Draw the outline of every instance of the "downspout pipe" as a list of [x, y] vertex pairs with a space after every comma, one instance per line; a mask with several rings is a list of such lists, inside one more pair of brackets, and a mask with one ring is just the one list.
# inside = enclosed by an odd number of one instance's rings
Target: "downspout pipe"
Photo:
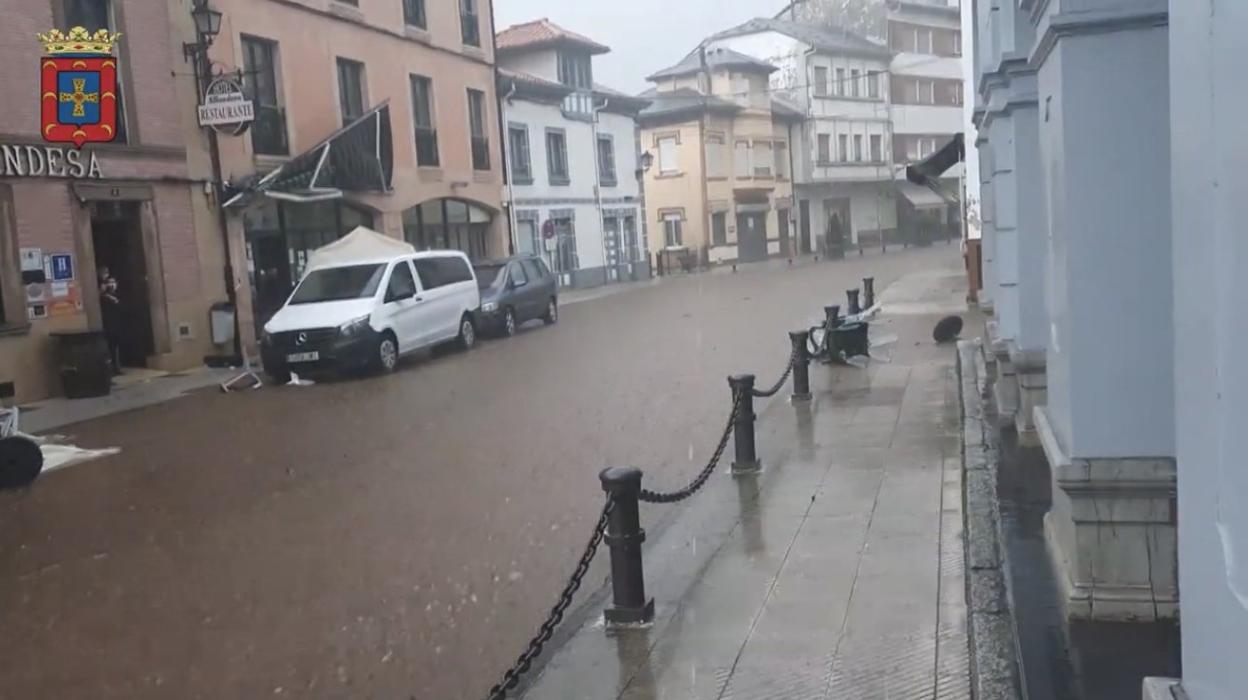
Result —
[[518, 250], [518, 221], [514, 191], [514, 184], [513, 179], [509, 171], [507, 158], [510, 153], [510, 135], [506, 108], [516, 91], [515, 80], [510, 80], [508, 88], [508, 93], [499, 97], [500, 130], [503, 155], [501, 159], [504, 180], [506, 184], [509, 236], [509, 253], [514, 256]]
[[606, 284], [611, 281], [611, 277], [605, 241], [606, 232], [605, 227], [605, 217], [602, 204], [601, 187], [602, 178], [601, 165], [598, 150], [598, 134], [599, 112], [605, 109], [610, 103], [610, 98], [604, 98], [602, 105], [594, 105], [591, 125], [592, 137], [592, 151], [595, 164], [595, 175], [594, 190], [600, 230], [600, 244], [603, 257], [604, 276]]
[[[508, 167], [508, 159], [509, 151], [507, 121], [504, 115], [503, 102], [504, 98], [498, 95], [498, 84], [501, 76], [498, 71], [497, 58], [498, 49], [497, 42], [497, 29], [494, 2], [490, 1], [490, 33], [492, 45], [491, 64], [493, 70], [496, 100], [497, 100], [496, 110], [499, 115], [500, 149], [500, 165], [503, 177], [507, 187], [507, 205], [509, 212], [507, 221], [508, 227], [508, 241], [509, 255], [514, 255], [516, 251], [516, 234], [517, 228], [514, 209], [514, 199], [512, 195], [512, 185]], [[507, 98], [514, 94], [516, 84], [512, 80]]]

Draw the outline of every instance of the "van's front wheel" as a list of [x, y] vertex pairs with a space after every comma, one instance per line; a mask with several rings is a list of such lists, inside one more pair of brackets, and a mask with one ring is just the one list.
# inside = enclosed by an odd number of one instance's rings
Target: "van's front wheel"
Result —
[[467, 351], [473, 349], [476, 343], [476, 330], [471, 318], [468, 314], [464, 314], [461, 318], [459, 326], [459, 333], [456, 341], [461, 349]]
[[384, 374], [392, 372], [397, 368], [399, 352], [396, 339], [390, 332], [384, 332], [378, 339], [373, 358], [373, 363], [376, 369]]

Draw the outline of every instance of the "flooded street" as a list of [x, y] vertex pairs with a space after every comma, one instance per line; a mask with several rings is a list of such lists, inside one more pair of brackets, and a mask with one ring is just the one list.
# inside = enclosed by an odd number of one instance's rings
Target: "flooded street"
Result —
[[[764, 386], [777, 378], [789, 354], [787, 331], [810, 325], [868, 274], [880, 290], [901, 275], [957, 259], [957, 246], [938, 246], [787, 267], [783, 261], [727, 273], [671, 278], [658, 285], [564, 306], [557, 326], [528, 325], [516, 338], [486, 342], [475, 351], [407, 360], [396, 374], [228, 395], [212, 392], [63, 429], [83, 447], [120, 446], [120, 455], [45, 475], [29, 492], [0, 495], [0, 612], [0, 697], [182, 698], [277, 697], [481, 698], [534, 632], [572, 568], [603, 502], [596, 473], [605, 466], [638, 466], [653, 489], [680, 487], [703, 466], [728, 414], [730, 373], [755, 372]], [[600, 558], [585, 585], [597, 589], [605, 571]]]

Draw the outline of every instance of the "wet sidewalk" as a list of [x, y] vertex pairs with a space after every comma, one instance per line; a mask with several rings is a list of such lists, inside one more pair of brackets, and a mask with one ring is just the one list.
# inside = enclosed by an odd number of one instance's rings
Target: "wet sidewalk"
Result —
[[[605, 631], [601, 622], [602, 594], [523, 695], [534, 700], [745, 700], [970, 698], [963, 557], [960, 434], [953, 346], [935, 347], [929, 334], [939, 311], [960, 306], [964, 288], [958, 270], [940, 269], [905, 277], [882, 294], [883, 311], [872, 326], [872, 336], [899, 335], [892, 363], [874, 363], [867, 369], [811, 365], [812, 402], [790, 404], [787, 387], [769, 402], [756, 401], [759, 453], [765, 470], [758, 476], [731, 478], [722, 471], [644, 548], [648, 593], [656, 599], [656, 621], [647, 629]], [[669, 507], [643, 505], [644, 518], [661, 517], [650, 510]]]

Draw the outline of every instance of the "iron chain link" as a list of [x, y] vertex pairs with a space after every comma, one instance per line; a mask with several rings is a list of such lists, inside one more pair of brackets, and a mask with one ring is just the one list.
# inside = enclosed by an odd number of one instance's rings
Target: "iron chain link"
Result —
[[640, 501], [650, 503], [673, 503], [681, 501], [693, 495], [703, 486], [713, 472], [727, 446], [728, 440], [732, 433], [740, 409], [741, 399], [739, 396], [734, 398], [732, 410], [721, 438], [712, 456], [704, 468], [690, 484], [677, 491], [664, 493], [641, 489], [639, 496]]
[[521, 677], [531, 669], [533, 661], [540, 655], [546, 643], [550, 640], [577, 592], [602, 541], [607, 527], [608, 518], [614, 507], [614, 500], [609, 493], [592, 535], [574, 572], [565, 586], [557, 602], [552, 608], [547, 618], [512, 667], [504, 673], [502, 680], [491, 688], [487, 700], [505, 700], [507, 693], [518, 685]]
[[765, 391], [756, 389], [752, 390], [753, 396], [760, 398], [768, 398], [775, 395], [784, 385], [787, 381], [797, 360], [797, 351], [795, 348], [791, 353], [786, 367], [780, 379], [769, 389]]

